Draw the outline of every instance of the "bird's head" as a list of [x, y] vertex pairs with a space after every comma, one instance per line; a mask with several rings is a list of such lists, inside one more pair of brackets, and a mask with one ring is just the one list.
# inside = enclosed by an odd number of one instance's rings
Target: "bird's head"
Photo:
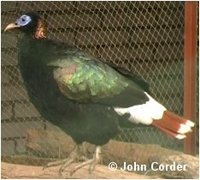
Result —
[[17, 19], [14, 23], [10, 23], [9, 26], [8, 24], [4, 30], [5, 31], [17, 29], [28, 35], [30, 35], [37, 39], [45, 38], [45, 25], [40, 16], [37, 14], [33, 12], [24, 13], [24, 14], [18, 18]]

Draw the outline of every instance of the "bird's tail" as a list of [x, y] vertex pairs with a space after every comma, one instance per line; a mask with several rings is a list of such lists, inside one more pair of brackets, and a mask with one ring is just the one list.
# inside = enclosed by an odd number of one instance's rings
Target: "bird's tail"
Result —
[[162, 131], [169, 135], [178, 139], [182, 139], [186, 137], [186, 135], [185, 134], [192, 131], [192, 129], [190, 128], [194, 127], [195, 124], [191, 121], [177, 115], [171, 112], [166, 110], [163, 114], [162, 118], [159, 120], [154, 120], [152, 123], [152, 125], [158, 128]]
[[136, 105], [126, 108], [114, 108], [114, 109], [119, 115], [130, 114], [130, 116], [128, 120], [134, 123], [141, 123], [147, 125], [152, 125], [158, 128], [167, 134], [178, 139], [182, 139], [186, 137], [186, 135], [185, 134], [192, 131], [191, 129], [195, 124], [191, 121], [177, 115], [169, 111], [162, 105], [150, 96], [149, 94], [145, 93], [149, 99], [146, 103], [138, 105]]

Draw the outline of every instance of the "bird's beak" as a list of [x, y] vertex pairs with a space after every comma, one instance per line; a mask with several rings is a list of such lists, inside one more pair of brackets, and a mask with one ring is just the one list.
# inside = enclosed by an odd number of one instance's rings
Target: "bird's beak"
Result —
[[12, 29], [19, 28], [20, 26], [15, 23], [10, 23], [12, 24], [7, 25], [5, 29], [4, 28], [4, 32], [5, 32]]

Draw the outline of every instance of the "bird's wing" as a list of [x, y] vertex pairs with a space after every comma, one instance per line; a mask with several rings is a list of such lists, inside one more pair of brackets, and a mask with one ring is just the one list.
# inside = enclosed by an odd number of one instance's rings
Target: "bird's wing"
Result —
[[61, 92], [68, 98], [75, 101], [82, 103], [99, 103], [114, 106], [126, 107], [135, 104], [145, 103], [148, 99], [145, 94], [143, 90], [133, 81], [124, 76], [114, 69], [108, 65], [80, 51], [80, 52], [73, 53], [61, 56], [55, 60], [48, 63], [48, 66], [54, 66], [53, 76], [56, 81]]
[[134, 73], [122, 68], [112, 64], [108, 64], [113, 68], [121, 74], [129, 79], [130, 79], [142, 88], [142, 89], [150, 94], [151, 94], [150, 92], [150, 88], [148, 83], [141, 78], [141, 77], [136, 74], [134, 74]]

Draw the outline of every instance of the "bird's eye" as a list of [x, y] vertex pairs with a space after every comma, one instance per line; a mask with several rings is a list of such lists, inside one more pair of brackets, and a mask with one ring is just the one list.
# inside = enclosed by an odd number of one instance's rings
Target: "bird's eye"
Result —
[[21, 17], [17, 19], [17, 24], [21, 26], [25, 26], [26, 25], [31, 21], [31, 17], [27, 15], [22, 15]]

